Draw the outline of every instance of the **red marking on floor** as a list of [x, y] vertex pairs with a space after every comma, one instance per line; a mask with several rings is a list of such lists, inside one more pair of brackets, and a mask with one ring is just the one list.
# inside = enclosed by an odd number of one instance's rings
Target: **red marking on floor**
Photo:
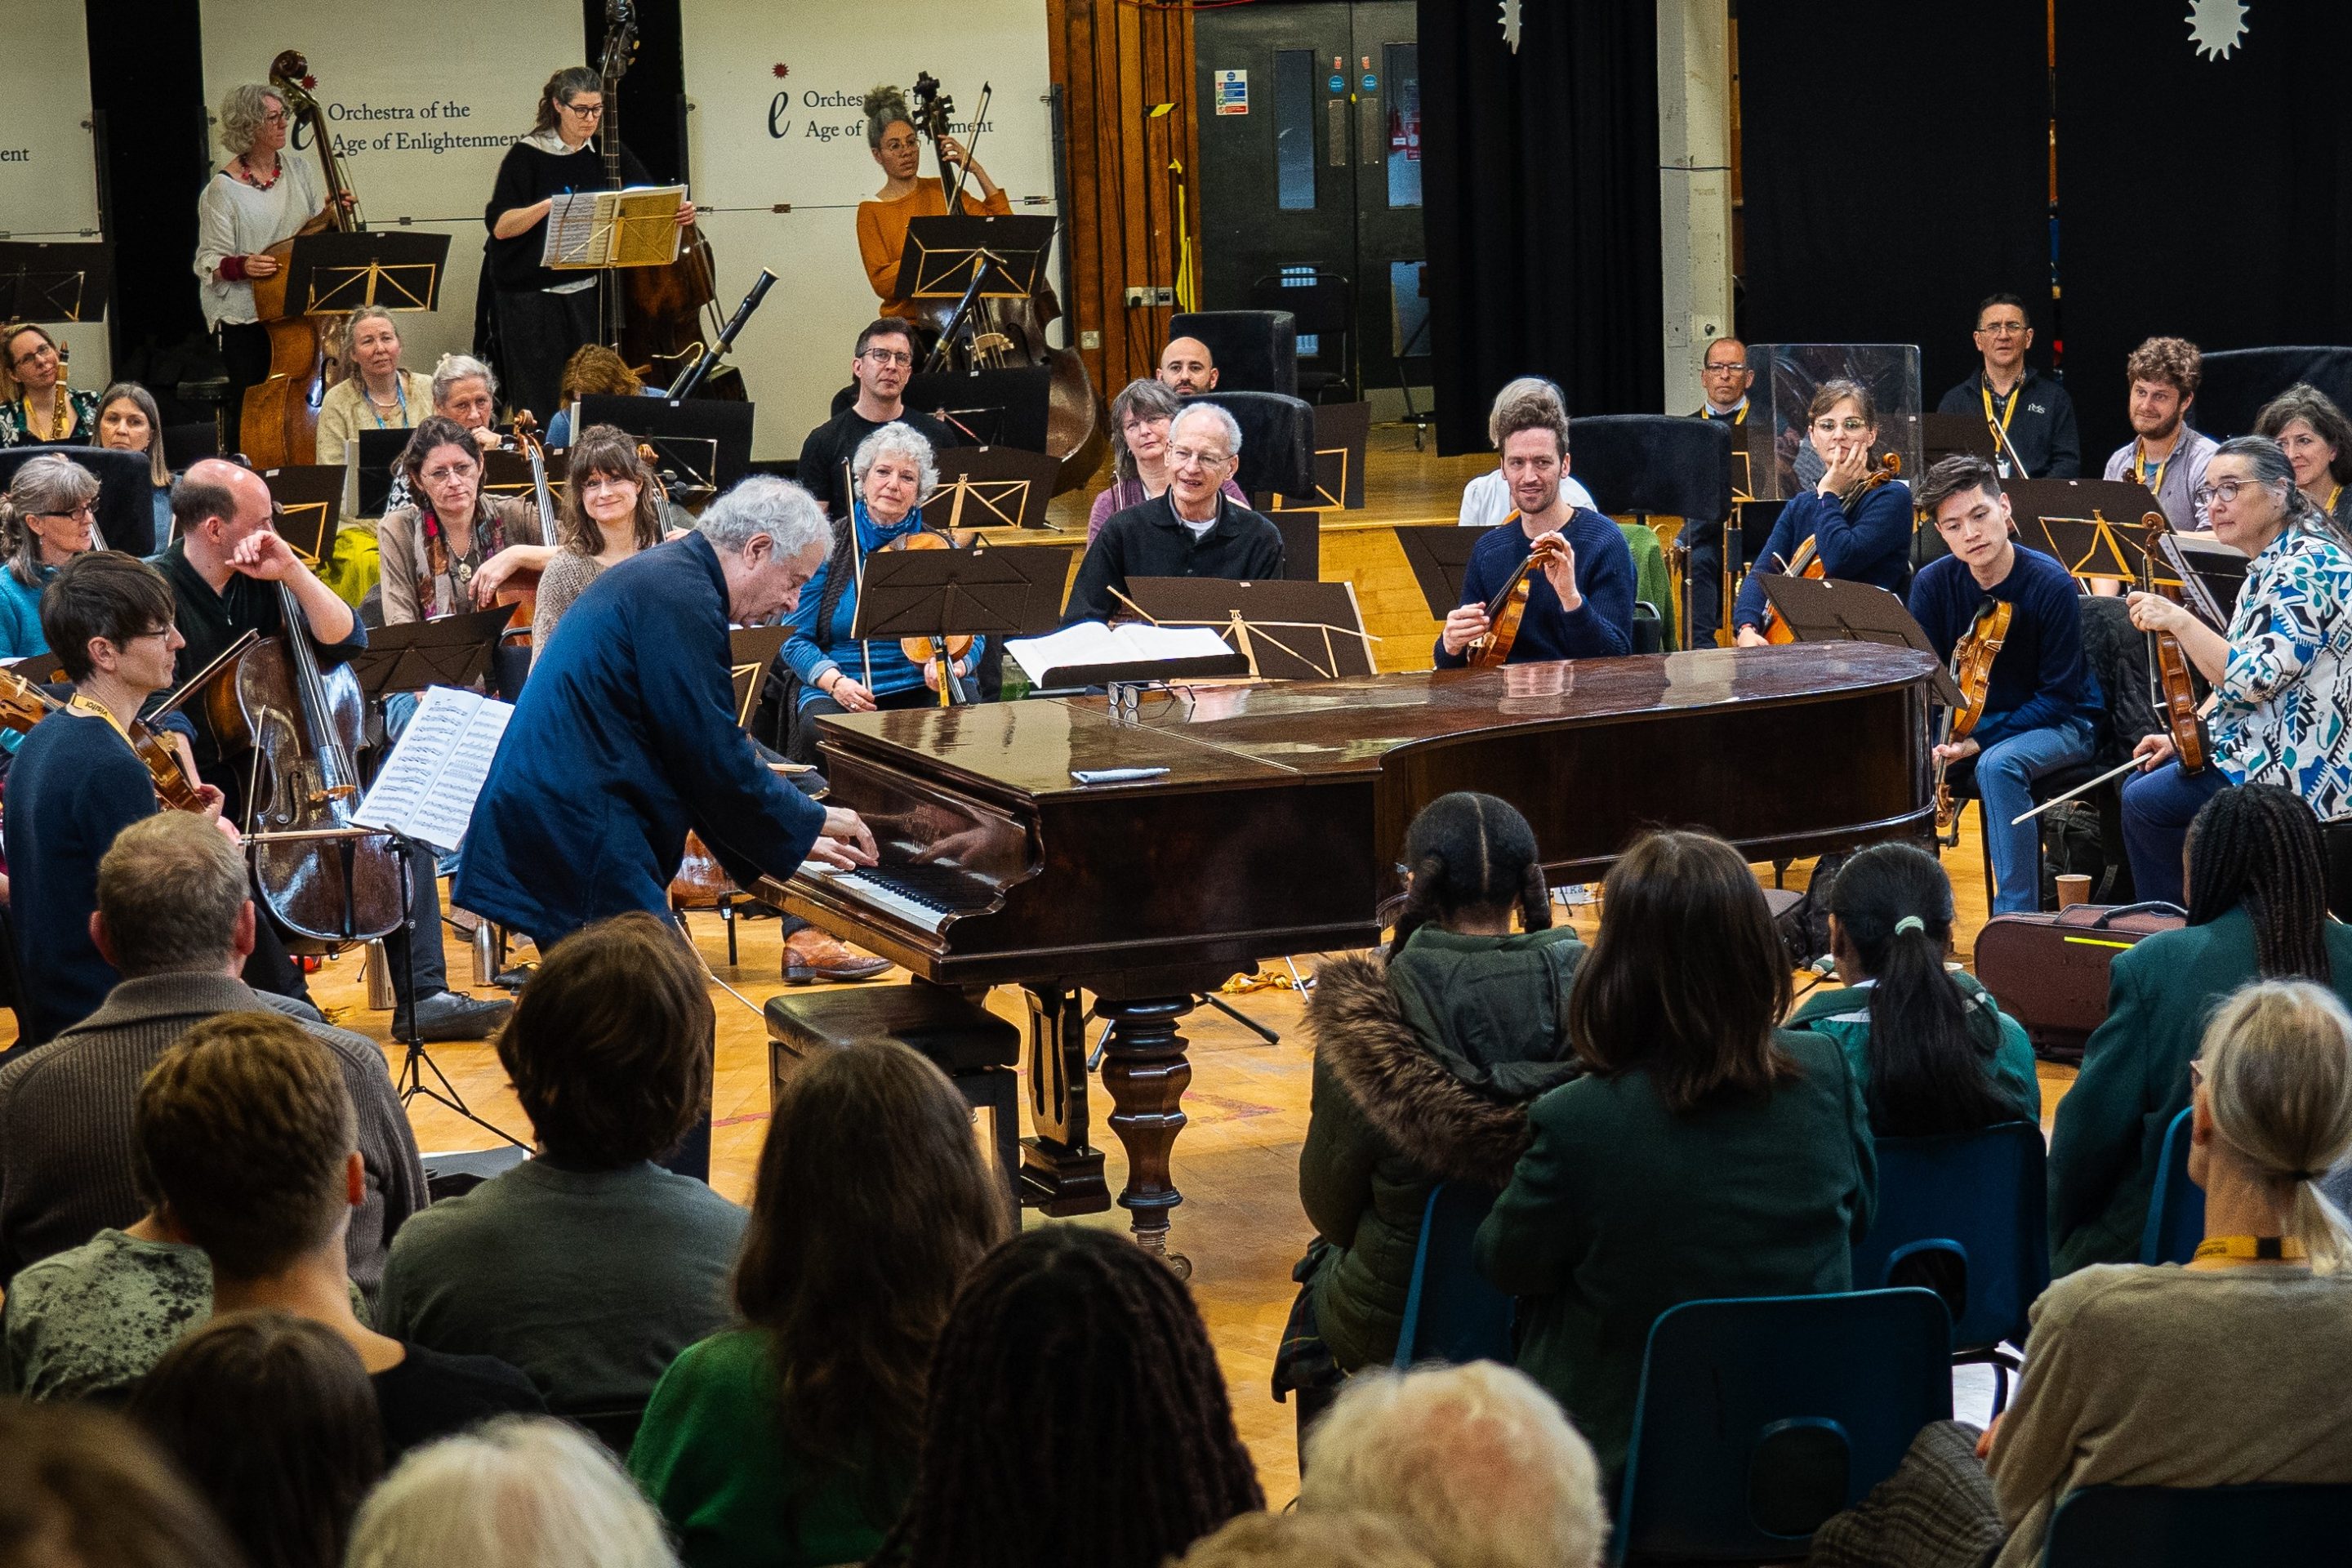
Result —
[[1205, 1107], [1234, 1119], [1247, 1119], [1275, 1113], [1278, 1108], [1234, 1100], [1208, 1093], [1188, 1090], [1183, 1100], [1184, 1105]]

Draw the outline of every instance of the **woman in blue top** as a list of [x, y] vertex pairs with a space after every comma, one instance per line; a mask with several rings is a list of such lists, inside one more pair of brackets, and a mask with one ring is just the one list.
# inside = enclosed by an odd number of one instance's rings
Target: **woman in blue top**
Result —
[[1872, 452], [1878, 436], [1875, 404], [1862, 384], [1835, 378], [1822, 384], [1809, 407], [1809, 440], [1827, 468], [1813, 489], [1786, 503], [1737, 600], [1734, 619], [1738, 647], [1765, 647], [1766, 599], [1762, 577], [1769, 573], [1786, 573], [1809, 538], [1828, 577], [1870, 584], [1900, 594], [1908, 581], [1913, 502], [1909, 488], [1898, 479], [1864, 489], [1873, 468]]
[[19, 468], [0, 501], [0, 550], [5, 550], [5, 565], [0, 565], [0, 659], [16, 660], [48, 651], [39, 617], [40, 594], [61, 563], [98, 545], [94, 510], [100, 487], [97, 479], [67, 457], [59, 454], [35, 456]]
[[154, 548], [161, 552], [172, 539], [171, 486], [173, 481], [163, 450], [159, 410], [151, 394], [136, 382], [121, 382], [108, 387], [99, 400], [97, 420], [98, 446], [110, 449], [143, 453], [150, 458]]
[[[814, 763], [817, 739], [814, 719], [820, 715], [918, 707], [937, 701], [940, 677], [936, 664], [919, 667], [906, 658], [895, 637], [857, 641], [851, 637], [866, 557], [924, 530], [919, 507], [937, 484], [937, 472], [929, 442], [911, 426], [896, 420], [866, 436], [852, 458], [853, 518], [835, 520], [833, 548], [827, 561], [803, 588], [789, 624], [793, 631], [782, 654], [800, 684], [788, 757]], [[985, 638], [975, 637], [969, 651], [953, 664], [958, 678], [967, 678], [983, 653]], [[804, 483], [818, 483], [817, 476], [803, 476]]]

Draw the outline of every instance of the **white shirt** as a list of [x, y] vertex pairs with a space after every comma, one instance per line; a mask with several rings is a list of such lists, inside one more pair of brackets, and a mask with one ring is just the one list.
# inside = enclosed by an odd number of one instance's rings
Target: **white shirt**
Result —
[[[1478, 476], [1465, 487], [1459, 518], [1460, 527], [1491, 528], [1502, 522], [1513, 510], [1509, 487], [1499, 468]], [[1570, 506], [1601, 510], [1589, 492], [1570, 475], [1562, 478], [1560, 491]]]
[[208, 329], [226, 324], [248, 324], [258, 320], [249, 281], [223, 281], [216, 274], [220, 262], [229, 256], [256, 254], [291, 237], [325, 205], [323, 181], [314, 158], [293, 154], [289, 149], [279, 153], [280, 177], [264, 191], [216, 170], [198, 200], [198, 246], [194, 267], [201, 280], [200, 303]]

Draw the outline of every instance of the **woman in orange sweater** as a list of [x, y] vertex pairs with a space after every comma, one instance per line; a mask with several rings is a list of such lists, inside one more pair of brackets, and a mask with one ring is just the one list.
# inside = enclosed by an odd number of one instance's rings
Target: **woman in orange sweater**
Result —
[[[908, 226], [913, 219], [949, 214], [944, 184], [940, 177], [918, 177], [921, 147], [907, 100], [900, 89], [886, 85], [874, 89], [865, 99], [869, 149], [886, 178], [876, 198], [860, 203], [856, 216], [857, 237], [866, 274], [885, 313], [911, 321], [921, 319], [916, 305], [898, 295], [898, 273]], [[1012, 211], [1008, 198], [955, 137], [943, 137], [938, 149], [944, 167], [962, 166], [966, 174], [961, 202], [967, 212], [1005, 215]], [[982, 199], [975, 203], [970, 193], [976, 188]]]

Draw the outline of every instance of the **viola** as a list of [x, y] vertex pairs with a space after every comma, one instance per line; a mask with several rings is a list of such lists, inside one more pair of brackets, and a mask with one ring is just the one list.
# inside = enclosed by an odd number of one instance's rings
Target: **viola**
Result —
[[[127, 736], [133, 751], [150, 773], [160, 801], [170, 809], [203, 812], [208, 807], [196, 784], [189, 777], [173, 745], [136, 719], [128, 726]], [[48, 693], [5, 667], [0, 668], [0, 728], [26, 734], [41, 721], [63, 708]]]
[[[1465, 652], [1470, 668], [1499, 668], [1507, 662], [1520, 628], [1536, 573], [1565, 553], [1564, 545], [1557, 535], [1549, 534], [1535, 542], [1529, 552], [1484, 608], [1489, 624], [1487, 631], [1470, 644]], [[1516, 524], [1521, 516], [1516, 510], [1504, 521]]]
[[[2156, 629], [2147, 633], [2152, 702], [2167, 727], [2183, 773], [2200, 773], [2210, 758], [2210, 745], [2185, 650], [2172, 633]], [[2181, 595], [2203, 595], [2203, 584], [2178, 561], [2164, 516], [2151, 511], [2142, 521], [2146, 541], [2140, 590], [2151, 595], [2158, 592], [2153, 574], [2158, 554], [2166, 554], [2181, 578]], [[2205, 597], [2206, 618], [2211, 618], [2211, 601]]]
[[[1992, 669], [2012, 620], [2015, 606], [2011, 601], [1988, 598], [1974, 618], [1969, 631], [1955, 646], [1949, 670], [1963, 700], [1959, 708], [1946, 710], [1942, 742], [1948, 744], [1969, 737], [1983, 716]], [[1955, 798], [1947, 781], [1947, 763], [1938, 758], [1935, 770], [1936, 834], [1945, 847], [1957, 847], [1961, 803]]]
[[[1808, 536], [1787, 563], [1784, 574], [1818, 580], [1826, 577], [1825, 566], [1818, 553], [1817, 536]], [[1856, 486], [1842, 497], [1847, 506], [1859, 497], [1899, 476], [1901, 466], [1900, 456], [1891, 452]], [[1797, 639], [1794, 632], [1768, 601], [1762, 632], [1768, 643], [1775, 645], [1793, 644]]]
[[[953, 663], [970, 654], [975, 639], [967, 634], [943, 637], [912, 637], [900, 639], [901, 654], [919, 668], [938, 668], [940, 705], [943, 707], [963, 705], [973, 700], [964, 686], [964, 678], [956, 675]], [[880, 548], [885, 552], [944, 550], [957, 548], [951, 539], [925, 528], [905, 534]]]

